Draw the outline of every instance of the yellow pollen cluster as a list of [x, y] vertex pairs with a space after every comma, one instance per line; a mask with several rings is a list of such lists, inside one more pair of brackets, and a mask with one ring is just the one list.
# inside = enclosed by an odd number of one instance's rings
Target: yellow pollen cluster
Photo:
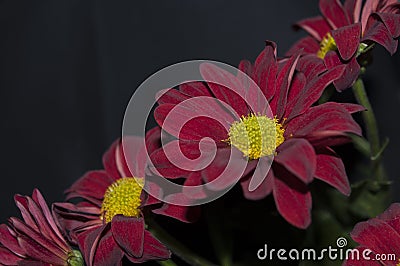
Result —
[[328, 32], [323, 38], [320, 44], [320, 48], [318, 52], [317, 51], [317, 56], [323, 59], [328, 52], [334, 50], [338, 49], [337, 48], [335, 41], [331, 34]]
[[285, 130], [276, 118], [272, 119], [264, 115], [249, 114], [247, 117], [243, 116], [239, 121], [235, 121], [231, 126], [229, 130], [229, 137], [228, 142], [240, 150], [244, 155], [250, 159], [257, 159], [264, 156], [272, 155], [277, 147], [284, 142], [284, 137], [283, 135]]
[[141, 202], [140, 196], [142, 191], [143, 184], [143, 180], [138, 178], [129, 177], [125, 177], [117, 180], [112, 184], [108, 187], [105, 193], [104, 198], [101, 209], [102, 217], [107, 223], [111, 221], [114, 216], [118, 214], [121, 214], [128, 217], [137, 217], [141, 214], [139, 209]]

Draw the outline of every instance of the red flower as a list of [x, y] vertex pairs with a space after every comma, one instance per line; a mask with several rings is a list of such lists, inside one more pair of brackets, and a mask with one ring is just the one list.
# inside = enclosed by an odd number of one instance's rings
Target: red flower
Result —
[[[391, 265], [395, 266], [400, 264], [400, 203], [393, 203], [386, 211], [380, 215], [367, 221], [358, 223], [351, 232], [351, 236], [355, 242], [361, 245], [356, 248], [359, 252], [359, 259], [355, 258], [349, 258], [343, 265], [345, 266], [372, 265]], [[365, 258], [362, 254], [367, 248], [370, 252], [365, 252], [368, 258]], [[390, 258], [389, 254], [394, 254], [396, 258]], [[385, 260], [378, 261], [379, 258], [385, 258]]]
[[84, 265], [82, 257], [79, 251], [72, 250], [65, 240], [58, 227], [43, 197], [39, 191], [34, 189], [32, 197], [17, 195], [15, 197], [15, 201], [22, 214], [23, 221], [12, 216], [9, 220], [9, 225], [0, 224], [0, 265]]
[[346, 69], [342, 78], [334, 81], [335, 86], [337, 90], [341, 91], [351, 86], [357, 78], [360, 71], [360, 67], [357, 61], [357, 53], [361, 42], [368, 44], [377, 43], [383, 46], [393, 55], [397, 49], [398, 39], [400, 32], [400, 4], [395, 0], [367, 0], [362, 9], [362, 0], [346, 0], [343, 5], [337, 0], [320, 0], [320, 9], [322, 16], [313, 17], [299, 21], [296, 26], [304, 30], [310, 35], [300, 40], [294, 44], [287, 54], [291, 55], [300, 49], [303, 49], [303, 54], [309, 54], [323, 58], [327, 67], [330, 68], [340, 65], [346, 65]]
[[[241, 62], [239, 68], [250, 76], [259, 86], [263, 95], [253, 86], [246, 86], [246, 81], [242, 74], [235, 76], [211, 64], [203, 64], [200, 69], [205, 80], [212, 80], [217, 83], [209, 83], [194, 82], [181, 85], [178, 90], [172, 89], [166, 91], [158, 99], [159, 106], [155, 109], [155, 119], [164, 130], [180, 140], [174, 140], [152, 153], [150, 157], [157, 171], [167, 178], [186, 177], [185, 186], [196, 186], [216, 180], [226, 167], [231, 162], [223, 182], [217, 182], [206, 187], [206, 191], [199, 191], [199, 195], [187, 195], [191, 197], [204, 197], [208, 190], [225, 190], [237, 181], [237, 165], [248, 164], [240, 178], [245, 197], [254, 200], [263, 198], [272, 192], [279, 212], [290, 223], [301, 228], [306, 228], [310, 223], [311, 196], [307, 185], [316, 177], [330, 184], [346, 195], [351, 192], [342, 161], [329, 146], [349, 141], [345, 133], [361, 134], [361, 130], [349, 113], [361, 110], [360, 106], [330, 102], [317, 106], [311, 106], [320, 96], [326, 86], [341, 75], [343, 71], [342, 65], [319, 75], [308, 75], [315, 78], [306, 79], [304, 73], [294, 72], [299, 56], [294, 56], [278, 64], [276, 58], [276, 48], [274, 43], [267, 42], [266, 48], [257, 58], [254, 65], [247, 61]], [[196, 168], [202, 163], [195, 159], [201, 155], [199, 148], [200, 140], [207, 137], [215, 141], [217, 149], [215, 159], [203, 170], [193, 171], [187, 170]], [[171, 163], [175, 156], [180, 157], [181, 153], [194, 161], [180, 168]], [[264, 97], [269, 102], [272, 114], [267, 111], [267, 102], [260, 100]], [[263, 181], [253, 192], [248, 189], [253, 179], [253, 188]], [[275, 152], [272, 168], [268, 171], [271, 157]], [[229, 106], [222, 107], [215, 99], [222, 101]], [[181, 150], [175, 151], [178, 143]]]
[[[130, 154], [124, 154], [121, 141], [116, 141], [103, 156], [104, 170], [91, 171], [87, 173], [67, 190], [67, 200], [74, 198], [81, 198], [85, 200], [77, 204], [67, 203], [54, 203], [54, 210], [58, 217], [61, 225], [71, 237], [71, 241], [78, 244], [88, 265], [117, 265], [125, 255], [133, 263], [139, 263], [151, 260], [162, 260], [170, 258], [170, 251], [148, 231], [145, 228], [145, 219], [142, 209], [150, 205], [154, 206], [153, 212], [173, 217], [182, 221], [188, 221], [192, 218], [185, 207], [175, 206], [165, 204], [160, 207], [161, 203], [143, 191], [147, 155], [143, 139], [134, 137], [122, 139], [136, 149]], [[157, 147], [157, 130], [148, 131], [148, 147], [150, 151]], [[135, 162], [134, 169], [129, 170], [125, 160]]]

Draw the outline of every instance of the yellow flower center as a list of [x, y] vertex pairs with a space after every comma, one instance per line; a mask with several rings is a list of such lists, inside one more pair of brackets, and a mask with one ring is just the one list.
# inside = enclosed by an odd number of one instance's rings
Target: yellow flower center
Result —
[[264, 156], [272, 155], [277, 147], [285, 141], [283, 134], [285, 130], [276, 118], [272, 119], [264, 115], [249, 114], [247, 117], [243, 116], [239, 121], [235, 121], [231, 126], [229, 130], [229, 137], [228, 142], [241, 151], [244, 155], [250, 159], [257, 159]]
[[320, 44], [320, 48], [318, 52], [317, 51], [317, 56], [323, 59], [328, 52], [331, 51], [336, 50], [337, 48], [335, 41], [331, 34], [328, 32], [323, 38]]
[[143, 184], [143, 180], [138, 178], [129, 177], [125, 177], [117, 180], [112, 184], [108, 187], [105, 193], [104, 198], [101, 209], [102, 217], [107, 223], [110, 222], [115, 215], [119, 214], [130, 217], [137, 217], [141, 214], [139, 209], [141, 202], [140, 196], [142, 191]]

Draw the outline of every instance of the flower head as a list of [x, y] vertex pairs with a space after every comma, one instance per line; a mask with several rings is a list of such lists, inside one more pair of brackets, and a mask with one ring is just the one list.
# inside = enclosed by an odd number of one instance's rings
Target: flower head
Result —
[[[290, 223], [301, 228], [306, 228], [310, 222], [311, 196], [307, 185], [316, 177], [330, 184], [346, 195], [351, 192], [342, 161], [330, 147], [348, 141], [346, 133], [361, 134], [360, 128], [349, 113], [363, 109], [356, 105], [330, 102], [317, 106], [312, 106], [319, 98], [327, 85], [342, 75], [344, 67], [339, 66], [317, 75], [314, 68], [310, 68], [306, 74], [294, 71], [299, 59], [298, 54], [280, 62], [276, 60], [276, 45], [268, 41], [266, 48], [257, 58], [254, 65], [247, 61], [241, 62], [239, 68], [242, 72], [235, 76], [211, 64], [203, 64], [200, 69], [205, 80], [214, 80], [208, 83], [194, 82], [181, 85], [178, 90], [174, 89], [166, 90], [158, 98], [159, 105], [155, 111], [155, 119], [161, 128], [176, 138], [161, 148], [153, 152], [150, 157], [156, 170], [168, 178], [185, 177], [184, 185], [191, 186], [207, 185], [206, 190], [192, 197], [203, 197], [207, 195], [207, 190], [223, 190], [236, 182], [235, 175], [241, 174], [240, 179], [245, 197], [254, 200], [263, 198], [272, 192], [279, 212]], [[197, 168], [201, 163], [197, 160], [202, 154], [200, 148], [201, 142], [206, 143], [205, 138], [212, 139], [217, 149], [213, 161], [205, 167], [196, 171], [187, 170]], [[169, 161], [181, 153], [192, 160], [180, 168]], [[260, 90], [244, 79], [243, 72], [248, 74], [257, 84]], [[213, 183], [227, 168], [228, 178], [221, 182]], [[236, 166], [244, 163], [247, 167], [240, 173]], [[180, 150], [174, 152], [177, 146]], [[230, 88], [221, 84], [228, 84]]]
[[[399, 265], [400, 261], [400, 203], [394, 203], [384, 212], [375, 218], [370, 219], [367, 221], [356, 224], [351, 234], [352, 239], [360, 245], [356, 248], [360, 254], [359, 258], [349, 258], [343, 265], [347, 266], [370, 265]], [[362, 256], [364, 250], [369, 249], [370, 252], [365, 252], [369, 258]], [[386, 258], [386, 260], [379, 261], [379, 258]], [[389, 256], [390, 254], [394, 254], [395, 258]]]
[[[145, 192], [143, 188], [145, 183], [146, 151], [143, 138], [126, 137], [121, 140], [116, 140], [103, 157], [104, 170], [90, 171], [72, 185], [67, 191], [67, 199], [79, 198], [84, 200], [76, 204], [68, 203], [54, 203], [54, 210], [58, 217], [61, 225], [70, 236], [70, 240], [78, 245], [83, 252], [87, 265], [113, 265], [121, 261], [124, 257], [128, 258], [131, 262], [138, 263], [150, 260], [164, 260], [170, 258], [170, 251], [146, 229], [145, 221], [144, 208], [150, 208], [155, 213], [169, 216], [187, 222], [192, 218], [185, 207], [163, 204]], [[147, 146], [150, 151], [158, 146], [158, 139], [154, 129], [148, 132]], [[124, 153], [122, 141], [133, 147], [132, 151]], [[133, 168], [128, 168], [127, 160], [134, 163]]]
[[32, 197], [17, 195], [15, 197], [15, 201], [22, 214], [23, 220], [14, 217], [10, 217], [8, 225], [4, 224], [0, 225], [0, 265], [6, 265], [41, 265], [60, 265], [73, 266], [84, 265], [82, 256], [79, 251], [73, 250], [67, 243], [56, 224], [56, 222], [51, 213], [43, 197], [39, 191], [35, 189], [33, 193]]
[[323, 59], [327, 68], [331, 68], [339, 65], [345, 65], [346, 69], [342, 77], [334, 82], [336, 89], [341, 91], [351, 86], [357, 78], [360, 72], [360, 66], [357, 60], [357, 56], [364, 51], [366, 47], [374, 43], [382, 45], [392, 54], [397, 50], [398, 38], [400, 34], [400, 4], [395, 0], [368, 0], [362, 5], [362, 0], [346, 0], [343, 5], [339, 0], [320, 0], [319, 6], [322, 15], [320, 16], [309, 18], [299, 21], [295, 26], [306, 31], [310, 36], [305, 37], [294, 44], [287, 54], [290, 55], [301, 49], [303, 54], [310, 55]]

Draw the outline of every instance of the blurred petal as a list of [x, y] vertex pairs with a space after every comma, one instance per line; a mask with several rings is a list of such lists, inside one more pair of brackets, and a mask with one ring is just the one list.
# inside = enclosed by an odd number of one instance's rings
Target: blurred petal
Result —
[[319, 16], [315, 17], [304, 19], [296, 23], [296, 26], [301, 28], [307, 32], [313, 37], [320, 42], [322, 39], [331, 29], [329, 25], [326, 21], [322, 16]]
[[336, 29], [344, 26], [349, 24], [349, 21], [344, 10], [342, 5], [339, 0], [320, 0], [319, 5], [321, 13], [322, 13], [329, 23], [333, 29]]
[[266, 176], [261, 183], [255, 190], [251, 191], [249, 189], [250, 182], [253, 177], [250, 177], [243, 180], [240, 183], [242, 187], [243, 193], [245, 198], [251, 200], [260, 200], [264, 198], [271, 193], [273, 186], [273, 177], [274, 179], [273, 170], [269, 169]]
[[317, 53], [320, 48], [319, 42], [317, 41], [313, 38], [309, 36], [303, 38], [298, 41], [293, 45], [291, 47], [289, 50], [285, 55], [288, 56], [292, 55], [300, 51], [302, 55], [307, 54], [317, 54]]
[[344, 9], [349, 19], [349, 22], [352, 23], [356, 23], [360, 21], [360, 15], [362, 3], [362, 0], [346, 0], [344, 3]]

